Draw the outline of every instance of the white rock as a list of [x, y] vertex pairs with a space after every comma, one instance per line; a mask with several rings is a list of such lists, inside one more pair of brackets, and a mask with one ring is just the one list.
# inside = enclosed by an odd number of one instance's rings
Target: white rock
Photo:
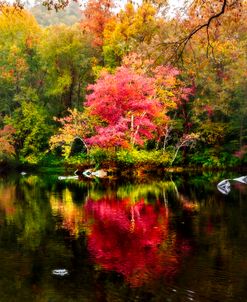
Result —
[[69, 274], [68, 270], [64, 269], [54, 269], [52, 272], [53, 275], [60, 276], [65, 276]]
[[242, 176], [240, 177], [232, 179], [239, 182], [240, 182], [244, 184], [247, 184], [247, 176]]
[[217, 188], [221, 193], [225, 195], [229, 194], [229, 193], [231, 190], [231, 185], [229, 181], [229, 179], [226, 179], [224, 180], [219, 183], [218, 182]]

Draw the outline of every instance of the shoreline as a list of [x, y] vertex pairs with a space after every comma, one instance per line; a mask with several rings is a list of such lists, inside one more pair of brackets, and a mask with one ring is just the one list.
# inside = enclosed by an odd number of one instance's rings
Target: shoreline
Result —
[[63, 173], [73, 173], [77, 170], [79, 175], [83, 173], [86, 169], [92, 169], [93, 171], [102, 170], [106, 171], [110, 176], [123, 177], [139, 177], [151, 175], [163, 176], [163, 175], [168, 173], [211, 172], [220, 172], [227, 171], [232, 172], [234, 171], [243, 172], [247, 171], [247, 166], [239, 166], [231, 167], [227, 166], [223, 168], [221, 167], [213, 167], [193, 166], [187, 165], [181, 166], [167, 167], [159, 165], [142, 163], [144, 164], [138, 164], [128, 165], [118, 164], [115, 162], [104, 162], [96, 168], [96, 165], [84, 164], [69, 164], [63, 163], [60, 165], [34, 165], [23, 163], [16, 161], [2, 161], [0, 164], [0, 174], [5, 174], [11, 172], [15, 172], [19, 173], [23, 171], [35, 171], [39, 172], [46, 171]]

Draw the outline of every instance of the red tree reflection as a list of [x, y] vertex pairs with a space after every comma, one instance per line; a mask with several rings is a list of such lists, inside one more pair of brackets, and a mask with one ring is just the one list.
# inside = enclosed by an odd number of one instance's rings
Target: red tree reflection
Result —
[[175, 234], [168, 234], [168, 208], [157, 202], [155, 205], [151, 204], [147, 204], [142, 200], [134, 204], [127, 200], [119, 200], [104, 198], [98, 201], [88, 200], [86, 207], [87, 215], [94, 220], [88, 239], [88, 248], [96, 263], [107, 270], [112, 270], [122, 274], [129, 283], [133, 286], [139, 286], [161, 275], [171, 275], [175, 273], [179, 264], [179, 260], [190, 248], [186, 242], [180, 242], [178, 253], [177, 248], [178, 241]]

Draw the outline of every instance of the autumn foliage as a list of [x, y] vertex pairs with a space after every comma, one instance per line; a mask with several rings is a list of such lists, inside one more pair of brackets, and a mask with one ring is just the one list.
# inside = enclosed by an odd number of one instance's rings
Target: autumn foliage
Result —
[[15, 130], [12, 126], [8, 125], [7, 125], [2, 129], [0, 131], [0, 154], [1, 158], [3, 156], [12, 155], [15, 153], [14, 144], [14, 138], [13, 136], [15, 132]]
[[87, 98], [86, 106], [89, 106], [91, 114], [99, 117], [103, 124], [96, 127], [96, 135], [88, 139], [88, 143], [92, 145], [96, 144], [102, 147], [118, 146], [127, 147], [134, 144], [143, 145], [145, 139], [151, 139], [156, 126], [153, 119], [159, 114], [160, 105], [156, 97], [155, 92], [154, 79], [148, 77], [143, 75], [139, 75], [135, 73], [130, 69], [123, 67], [118, 69], [114, 75], [107, 73], [103, 73], [100, 79], [93, 85], [87, 86], [91, 93]]
[[112, 0], [89, 0], [86, 5], [85, 9], [83, 11], [83, 15], [82, 19], [81, 24], [82, 29], [87, 31], [91, 34], [93, 35], [93, 46], [102, 46], [103, 44], [103, 34], [106, 24], [108, 23], [112, 16], [111, 10], [114, 5]]
[[[143, 71], [135, 71], [131, 65], [117, 68], [114, 74], [104, 71], [102, 72], [100, 77], [95, 84], [89, 85], [87, 89], [89, 93], [86, 99], [85, 106], [86, 110], [83, 114], [76, 111], [70, 111], [70, 116], [58, 120], [64, 125], [59, 134], [51, 138], [51, 143], [56, 146], [62, 141], [66, 144], [71, 143], [76, 135], [84, 139], [87, 146], [98, 146], [102, 148], [117, 147], [129, 148], [136, 146], [143, 146], [146, 141], [156, 138], [163, 133], [162, 129], [165, 127], [169, 120], [168, 112], [181, 106], [182, 100], [187, 101], [194, 92], [192, 88], [183, 87], [176, 77], [179, 75], [179, 71], [171, 66], [158, 66], [148, 75]], [[89, 125], [93, 126], [89, 132]]]
[[[112, 160], [133, 164], [131, 153], [145, 152], [145, 163], [148, 154], [153, 163], [158, 154], [166, 159], [161, 165], [187, 165], [207, 167], [220, 167], [241, 165], [246, 163], [247, 126], [246, 85], [246, 1], [193, 1], [185, 10], [185, 15], [180, 11], [173, 15], [169, 10], [169, 1], [142, 1], [137, 5], [129, 1], [119, 10], [117, 1], [107, 0], [91, 0], [86, 2], [81, 12], [81, 21], [73, 26], [55, 25], [45, 28], [40, 27], [33, 16], [25, 10], [17, 12], [16, 8], [5, 4], [1, 7], [0, 22], [0, 93], [1, 127], [9, 125], [16, 129], [15, 136], [7, 136], [10, 146], [14, 145], [17, 158], [30, 163], [40, 163], [51, 156], [60, 161], [95, 164], [95, 149], [99, 154], [98, 164], [108, 156]], [[76, 137], [84, 144], [83, 152], [72, 158], [71, 148]], [[59, 157], [61, 149], [63, 158]], [[3, 154], [5, 147], [1, 147]]]

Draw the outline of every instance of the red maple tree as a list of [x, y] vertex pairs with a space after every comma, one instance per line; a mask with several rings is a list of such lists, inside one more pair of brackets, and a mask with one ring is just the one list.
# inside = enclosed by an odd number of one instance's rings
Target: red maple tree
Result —
[[107, 72], [103, 73], [96, 83], [87, 87], [92, 93], [87, 96], [87, 101], [86, 105], [90, 108], [91, 114], [100, 117], [102, 123], [96, 129], [96, 134], [86, 141], [91, 145], [98, 145], [103, 147], [118, 146], [126, 147], [132, 145], [143, 145], [145, 139], [151, 139], [156, 128], [154, 120], [155, 116], [160, 112], [160, 103], [155, 97], [155, 85], [154, 78], [150, 78], [144, 75], [137, 74], [129, 68], [123, 67], [119, 67], [114, 75]]

